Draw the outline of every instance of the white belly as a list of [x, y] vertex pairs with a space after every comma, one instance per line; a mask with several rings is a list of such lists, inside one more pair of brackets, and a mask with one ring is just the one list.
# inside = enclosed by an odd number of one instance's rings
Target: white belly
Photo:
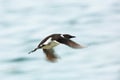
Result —
[[55, 41], [53, 41], [49, 43], [42, 47], [44, 49], [50, 49], [58, 45], [59, 45], [59, 43]]

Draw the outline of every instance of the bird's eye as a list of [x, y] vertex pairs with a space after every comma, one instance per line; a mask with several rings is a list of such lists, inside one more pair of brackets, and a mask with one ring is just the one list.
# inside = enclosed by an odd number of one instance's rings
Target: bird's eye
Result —
[[60, 36], [64, 38], [65, 37], [61, 34]]

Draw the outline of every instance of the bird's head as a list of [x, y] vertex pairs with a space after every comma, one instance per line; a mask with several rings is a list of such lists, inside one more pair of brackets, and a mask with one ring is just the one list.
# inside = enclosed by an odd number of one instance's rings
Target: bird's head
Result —
[[64, 38], [71, 39], [69, 38], [74, 38], [76, 37], [68, 34], [63, 34]]

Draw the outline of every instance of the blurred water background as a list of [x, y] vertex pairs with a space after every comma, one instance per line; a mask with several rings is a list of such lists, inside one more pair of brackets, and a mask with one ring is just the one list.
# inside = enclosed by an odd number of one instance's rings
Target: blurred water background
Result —
[[[0, 80], [120, 80], [120, 0], [0, 0]], [[62, 58], [56, 63], [51, 63], [45, 60], [45, 56], [41, 49], [32, 54], [28, 55], [28, 52], [35, 48], [42, 39], [48, 35], [54, 33], [68, 33], [77, 36], [74, 40], [79, 43], [83, 44], [88, 47], [83, 49], [75, 50], [63, 45], [56, 47], [56, 53]]]

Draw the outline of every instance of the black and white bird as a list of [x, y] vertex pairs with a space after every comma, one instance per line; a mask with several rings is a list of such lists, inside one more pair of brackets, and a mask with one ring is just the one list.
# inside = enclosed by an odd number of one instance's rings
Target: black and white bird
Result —
[[83, 48], [85, 47], [69, 39], [74, 38], [76, 37], [69, 34], [52, 34], [48, 36], [40, 42], [40, 44], [33, 50], [29, 52], [29, 54], [36, 51], [38, 49], [43, 49], [43, 51], [45, 54], [47, 58], [47, 60], [52, 61], [50, 62], [55, 62], [58, 58], [58, 57], [55, 53], [55, 52], [53, 48], [56, 46], [60, 44], [64, 44], [72, 48], [79, 49], [79, 48]]

